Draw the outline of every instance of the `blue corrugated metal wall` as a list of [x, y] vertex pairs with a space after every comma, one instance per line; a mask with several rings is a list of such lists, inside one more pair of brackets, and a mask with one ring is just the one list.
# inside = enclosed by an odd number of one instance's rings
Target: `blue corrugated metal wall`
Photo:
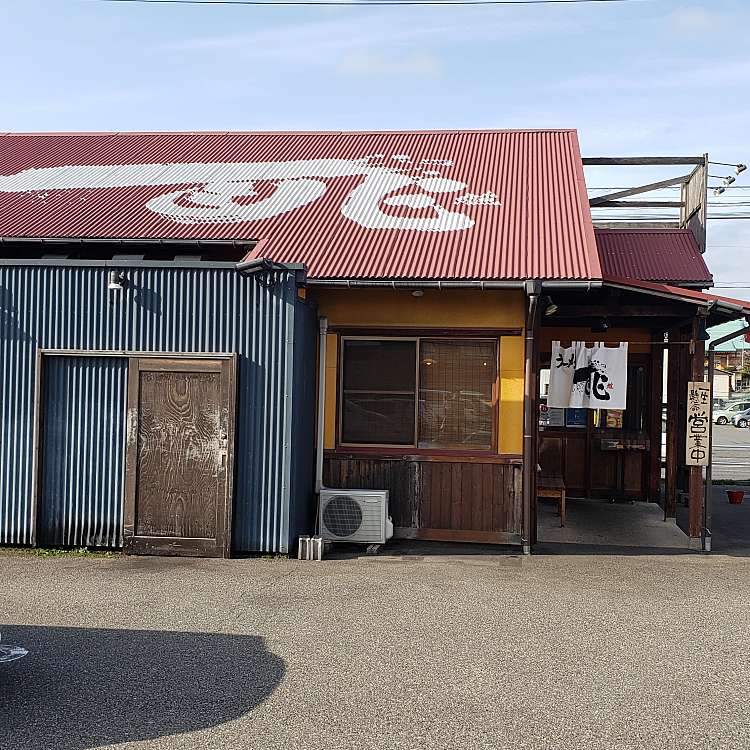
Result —
[[39, 543], [50, 546], [61, 545], [117, 547], [122, 545], [122, 509], [125, 432], [125, 406], [128, 359], [109, 357], [55, 357], [45, 361], [44, 380], [41, 493], [38, 519]]
[[[62, 263], [58, 265], [0, 265], [0, 495], [0, 543], [27, 544], [34, 543], [32, 459], [35, 373], [37, 348], [97, 351], [237, 352], [238, 364], [236, 468], [233, 538], [234, 551], [287, 552], [290, 535], [297, 532], [289, 524], [293, 472], [291, 452], [294, 409], [299, 407], [312, 418], [311, 404], [293, 404], [297, 378], [311, 376], [296, 358], [295, 315], [309, 313], [297, 296], [294, 273], [277, 272], [263, 284], [254, 276], [244, 277], [232, 268], [121, 267], [127, 275], [127, 287], [121, 291], [107, 290], [107, 266], [82, 266]], [[100, 515], [113, 514], [112, 504], [95, 508]], [[78, 513], [89, 512], [81, 506]]]

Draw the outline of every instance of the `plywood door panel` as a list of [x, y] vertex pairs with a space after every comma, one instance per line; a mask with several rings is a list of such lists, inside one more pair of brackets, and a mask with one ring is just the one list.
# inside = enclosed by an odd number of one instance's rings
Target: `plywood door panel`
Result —
[[232, 364], [231, 360], [161, 360], [144, 358], [131, 360], [129, 384], [128, 433], [128, 510], [126, 521], [126, 549], [135, 552], [143, 551], [170, 554], [192, 554], [224, 556], [228, 554], [233, 431]]
[[138, 421], [138, 499], [135, 534], [141, 536], [216, 538], [216, 506], [223, 489], [222, 465], [223, 457], [221, 414], [220, 372], [199, 372], [141, 371], [140, 376], [140, 393]]

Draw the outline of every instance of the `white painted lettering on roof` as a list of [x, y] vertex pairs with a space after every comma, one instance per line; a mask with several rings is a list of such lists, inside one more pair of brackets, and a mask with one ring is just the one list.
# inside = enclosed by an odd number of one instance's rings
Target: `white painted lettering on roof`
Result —
[[[75, 189], [108, 189], [134, 187], [182, 186], [151, 198], [145, 205], [149, 210], [170, 221], [185, 224], [250, 222], [268, 219], [308, 205], [325, 195], [330, 179], [361, 176], [363, 180], [348, 193], [341, 207], [342, 215], [367, 229], [392, 229], [434, 232], [460, 231], [474, 226], [474, 219], [465, 213], [443, 207], [434, 196], [465, 190], [469, 184], [421, 167], [387, 167], [382, 165], [382, 154], [352, 159], [318, 159], [294, 161], [87, 165], [27, 169], [12, 175], [0, 176], [0, 192], [35, 192]], [[500, 205], [492, 191], [480, 196], [468, 192], [454, 199], [454, 205]], [[432, 215], [406, 216], [385, 212], [381, 205], [431, 211]], [[270, 195], [259, 197], [256, 182], [270, 181], [274, 188]], [[422, 159], [422, 165], [452, 167], [452, 160]], [[398, 153], [391, 158], [406, 166], [411, 157]], [[405, 189], [422, 191], [391, 195]]]

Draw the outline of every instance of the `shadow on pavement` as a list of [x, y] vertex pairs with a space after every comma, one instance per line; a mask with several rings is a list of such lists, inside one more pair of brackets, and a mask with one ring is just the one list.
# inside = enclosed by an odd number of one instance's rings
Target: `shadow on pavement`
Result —
[[539, 542], [534, 548], [533, 555], [552, 555], [557, 556], [562, 555], [585, 556], [601, 555], [606, 556], [661, 556], [694, 555], [699, 553], [689, 548], [634, 546], [554, 542]]
[[85, 750], [115, 743], [141, 741], [215, 726], [242, 716], [266, 700], [280, 683], [286, 669], [283, 660], [266, 649], [263, 638], [252, 636], [155, 631], [24, 626], [2, 627], [4, 640], [27, 647], [29, 655], [0, 669], [0, 748], [53, 748], [57, 750]]
[[[441, 557], [488, 557], [517, 557], [522, 553], [518, 546], [471, 543], [427, 541], [418, 540], [392, 539], [379, 548], [375, 556], [380, 558]], [[337, 542], [326, 555], [326, 559], [356, 559], [370, 556], [367, 551], [367, 546]]]

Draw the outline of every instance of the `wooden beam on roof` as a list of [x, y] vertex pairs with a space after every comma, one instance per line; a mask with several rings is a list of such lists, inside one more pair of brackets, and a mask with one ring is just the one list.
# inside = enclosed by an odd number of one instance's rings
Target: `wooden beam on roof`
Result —
[[690, 179], [690, 175], [685, 175], [676, 177], [611, 193], [594, 197], [590, 199], [590, 206], [596, 206], [605, 202], [640, 194], [663, 188], [685, 183], [686, 181]]
[[698, 157], [584, 157], [582, 160], [584, 166], [611, 166], [622, 165], [641, 166], [664, 165], [700, 165], [704, 163], [704, 156]]
[[545, 323], [549, 322], [551, 324], [560, 319], [587, 318], [595, 318], [608, 317], [612, 318], [665, 317], [671, 317], [684, 318], [686, 314], [685, 304], [680, 305], [667, 303], [660, 305], [618, 305], [609, 304], [593, 305], [568, 305], [558, 302], [559, 308], [555, 314], [545, 319]]
[[665, 228], [675, 229], [680, 228], [680, 221], [601, 221], [593, 220], [594, 228], [607, 229], [667, 229]]
[[592, 207], [601, 208], [682, 208], [685, 204], [681, 201], [664, 201], [660, 200], [642, 201], [629, 201], [607, 200]]

